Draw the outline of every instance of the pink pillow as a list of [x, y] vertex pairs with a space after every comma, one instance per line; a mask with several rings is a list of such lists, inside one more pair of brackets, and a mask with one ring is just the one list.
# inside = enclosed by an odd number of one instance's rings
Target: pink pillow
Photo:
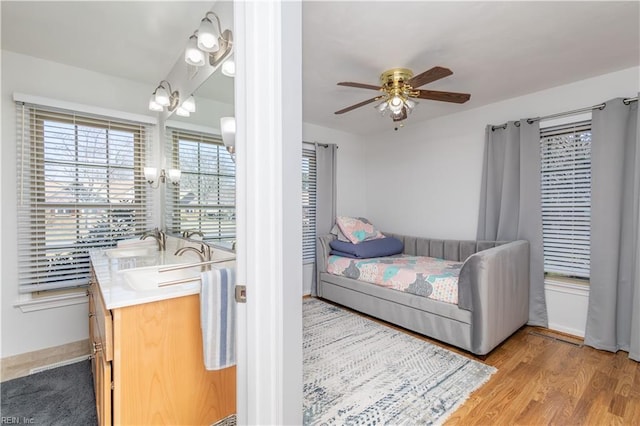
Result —
[[360, 217], [356, 218], [352, 217], [338, 216], [336, 220], [337, 226], [351, 243], [356, 244], [365, 241], [383, 238], [386, 237], [378, 230], [365, 218]]

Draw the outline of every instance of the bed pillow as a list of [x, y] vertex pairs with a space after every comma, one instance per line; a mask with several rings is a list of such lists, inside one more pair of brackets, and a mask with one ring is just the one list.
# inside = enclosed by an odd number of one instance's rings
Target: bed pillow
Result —
[[331, 230], [330, 234], [332, 234], [336, 236], [339, 241], [348, 242], [350, 242], [348, 238], [344, 235], [336, 223]]
[[336, 219], [336, 223], [341, 232], [342, 232], [351, 243], [356, 244], [366, 241], [385, 238], [385, 236], [370, 223], [366, 218], [358, 217], [354, 217], [338, 216]]
[[336, 240], [330, 242], [331, 254], [353, 258], [366, 258], [383, 257], [398, 254], [403, 252], [404, 247], [403, 243], [398, 238], [391, 237], [384, 238], [366, 241], [356, 244], [343, 242]]

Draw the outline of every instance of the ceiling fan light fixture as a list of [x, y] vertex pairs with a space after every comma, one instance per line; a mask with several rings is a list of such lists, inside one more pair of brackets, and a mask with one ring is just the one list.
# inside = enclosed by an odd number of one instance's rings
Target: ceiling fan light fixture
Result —
[[388, 101], [389, 109], [395, 114], [401, 113], [402, 109], [404, 105], [403, 99], [399, 96], [395, 95]]
[[385, 100], [384, 101], [377, 105], [376, 108], [380, 113], [384, 115], [384, 114], [388, 108], [388, 102], [389, 101]]
[[396, 127], [402, 127], [402, 123], [413, 110], [418, 103], [416, 99], [425, 99], [445, 102], [464, 103], [470, 99], [470, 94], [466, 93], [448, 92], [417, 89], [421, 86], [448, 76], [454, 73], [449, 69], [438, 65], [415, 76], [411, 70], [406, 68], [394, 68], [381, 73], [379, 86], [354, 82], [339, 82], [338, 85], [343, 86], [374, 90], [379, 92], [378, 96], [336, 111], [335, 114], [342, 114], [376, 101], [383, 100], [374, 107], [383, 115], [389, 110], [392, 121], [401, 123]]

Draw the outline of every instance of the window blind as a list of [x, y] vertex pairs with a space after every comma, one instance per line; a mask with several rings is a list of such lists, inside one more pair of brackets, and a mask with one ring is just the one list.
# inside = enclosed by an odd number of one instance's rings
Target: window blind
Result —
[[236, 183], [235, 172], [235, 163], [223, 144], [220, 137], [206, 133], [167, 127], [165, 140], [166, 156], [170, 168], [178, 168], [182, 172], [180, 181], [178, 185], [167, 184], [166, 223], [171, 232], [198, 231], [203, 232], [205, 240], [224, 242], [231, 242], [236, 239], [235, 192]]
[[317, 174], [315, 149], [303, 148], [302, 167], [302, 180], [303, 232], [303, 261], [312, 263], [315, 259], [316, 235], [316, 180]]
[[591, 198], [591, 124], [589, 120], [577, 123], [541, 129], [541, 195], [543, 223], [543, 240], [545, 272], [581, 278], [589, 278], [590, 270], [590, 220]]
[[18, 263], [19, 291], [23, 293], [81, 286], [88, 284], [90, 269], [88, 250], [113, 246], [116, 240], [147, 229], [149, 195], [142, 171], [145, 163], [145, 151], [149, 129], [144, 124], [17, 102], [16, 106], [18, 194]]

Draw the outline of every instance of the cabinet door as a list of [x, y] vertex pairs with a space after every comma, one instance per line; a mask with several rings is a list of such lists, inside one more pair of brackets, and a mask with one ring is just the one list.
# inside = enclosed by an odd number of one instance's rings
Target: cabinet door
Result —
[[88, 294], [89, 311], [88, 315], [89, 335], [89, 342], [90, 348], [89, 348], [91, 355], [92, 374], [94, 378], [94, 392], [97, 394], [96, 378], [97, 374], [97, 366], [94, 349], [97, 345], [97, 341], [96, 337], [98, 333], [97, 330], [97, 326], [95, 318], [95, 291], [98, 291], [96, 282], [92, 280], [89, 287]]
[[104, 355], [102, 350], [97, 350], [94, 359], [95, 366], [96, 370], [94, 375], [94, 379], [96, 396], [96, 407], [99, 426], [111, 425], [112, 419], [112, 414], [111, 363], [105, 360]]

